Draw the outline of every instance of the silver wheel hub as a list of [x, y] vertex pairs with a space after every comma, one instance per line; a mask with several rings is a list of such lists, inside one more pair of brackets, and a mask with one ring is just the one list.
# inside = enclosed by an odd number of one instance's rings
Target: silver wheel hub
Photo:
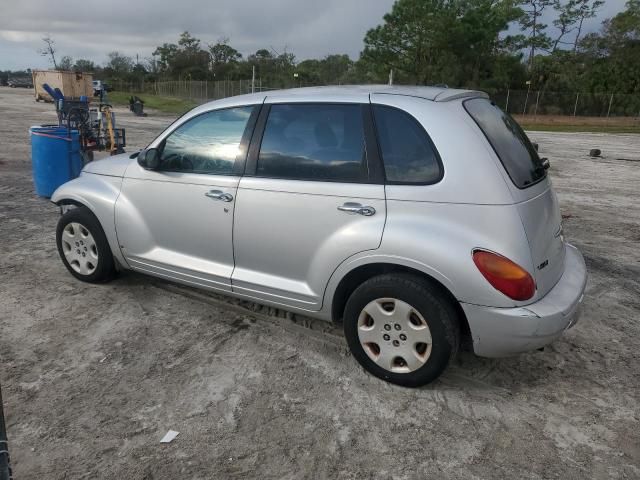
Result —
[[396, 373], [407, 373], [417, 370], [426, 363], [431, 353], [432, 345], [432, 338], [428, 324], [423, 315], [406, 302], [392, 298], [381, 298], [368, 303], [360, 313], [357, 326], [359, 340], [364, 350], [372, 361], [386, 370]]
[[62, 249], [66, 259], [70, 266], [78, 273], [82, 275], [89, 275], [93, 273], [97, 267], [98, 263], [98, 252], [96, 243], [93, 237], [87, 228], [81, 224], [76, 222], [71, 222], [64, 227], [61, 240]]

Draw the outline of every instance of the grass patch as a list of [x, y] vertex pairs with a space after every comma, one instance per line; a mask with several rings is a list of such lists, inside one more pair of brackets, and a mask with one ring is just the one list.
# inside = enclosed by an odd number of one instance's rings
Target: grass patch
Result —
[[623, 126], [613, 125], [609, 126], [605, 125], [576, 125], [554, 124], [532, 123], [527, 123], [519, 122], [523, 129], [531, 131], [565, 132], [584, 132], [589, 133], [593, 132], [598, 133], [621, 133], [640, 134], [640, 126]]
[[640, 134], [640, 120], [636, 117], [613, 117], [607, 118], [601, 117], [549, 115], [540, 115], [536, 116], [515, 114], [513, 116], [523, 128], [532, 131], [573, 132], [618, 133], [625, 133]]
[[165, 113], [180, 114], [184, 113], [198, 105], [198, 103], [194, 101], [171, 97], [166, 97], [147, 94], [135, 94], [117, 91], [112, 91], [107, 94], [107, 98], [110, 103], [114, 105], [121, 105], [128, 106], [130, 96], [135, 95], [143, 100], [145, 108], [154, 109]]

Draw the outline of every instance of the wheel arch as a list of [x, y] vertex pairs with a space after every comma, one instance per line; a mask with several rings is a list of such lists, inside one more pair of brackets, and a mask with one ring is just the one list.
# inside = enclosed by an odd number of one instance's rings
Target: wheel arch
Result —
[[345, 307], [348, 299], [355, 289], [364, 282], [371, 278], [384, 274], [396, 273], [409, 274], [427, 282], [436, 289], [451, 302], [457, 312], [464, 344], [471, 338], [470, 330], [467, 318], [457, 298], [441, 279], [432, 274], [428, 273], [414, 265], [386, 260], [384, 261], [375, 261], [358, 265], [347, 272], [337, 281], [330, 296], [330, 315], [333, 323], [341, 323]]
[[129, 267], [121, 253], [115, 228], [115, 204], [120, 192], [122, 178], [90, 174], [84, 174], [77, 178], [60, 186], [52, 195], [51, 201], [58, 206], [72, 205], [88, 208], [97, 219], [106, 236], [114, 258], [120, 266]]

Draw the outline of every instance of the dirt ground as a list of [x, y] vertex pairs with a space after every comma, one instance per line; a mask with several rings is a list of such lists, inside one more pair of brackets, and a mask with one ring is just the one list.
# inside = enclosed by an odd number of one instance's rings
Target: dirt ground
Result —
[[[28, 126], [54, 122], [53, 106], [35, 103], [28, 91], [0, 89], [0, 371], [15, 479], [318, 478], [363, 479], [485, 478], [570, 479], [599, 478], [640, 478], [640, 177], [640, 135], [531, 133], [552, 164], [551, 173], [561, 204], [567, 238], [584, 252], [590, 275], [583, 316], [575, 328], [544, 351], [494, 361], [463, 353], [438, 382], [415, 391], [389, 385], [366, 374], [349, 354], [340, 331], [324, 325], [265, 315], [268, 310], [227, 300], [128, 272], [107, 285], [87, 285], [72, 278], [57, 256], [54, 234], [59, 211], [45, 199], [35, 196], [31, 178]], [[131, 151], [146, 144], [172, 119], [154, 115], [138, 120], [122, 109], [117, 120], [126, 128]], [[170, 428], [181, 433], [171, 444], [158, 442]], [[602, 148], [604, 158], [588, 158], [588, 150]]]

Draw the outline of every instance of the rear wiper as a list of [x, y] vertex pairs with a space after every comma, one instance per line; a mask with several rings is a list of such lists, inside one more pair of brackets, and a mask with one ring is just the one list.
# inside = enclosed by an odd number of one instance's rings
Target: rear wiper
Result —
[[542, 168], [547, 171], [550, 167], [550, 162], [548, 158], [544, 157], [540, 159], [540, 160], [542, 164]]

